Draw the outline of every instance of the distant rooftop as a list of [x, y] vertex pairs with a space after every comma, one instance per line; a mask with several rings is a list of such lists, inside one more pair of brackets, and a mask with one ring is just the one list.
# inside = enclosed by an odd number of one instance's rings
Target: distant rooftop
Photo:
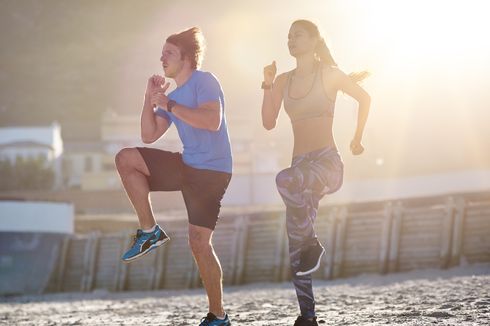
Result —
[[13, 127], [6, 127], [0, 128], [0, 147], [7, 147], [16, 144], [25, 146], [27, 144], [34, 144], [49, 147], [54, 149], [56, 153], [61, 153], [63, 148], [61, 136], [61, 129], [59, 124], [56, 122], [49, 126], [43, 126], [27, 127], [23, 126]]

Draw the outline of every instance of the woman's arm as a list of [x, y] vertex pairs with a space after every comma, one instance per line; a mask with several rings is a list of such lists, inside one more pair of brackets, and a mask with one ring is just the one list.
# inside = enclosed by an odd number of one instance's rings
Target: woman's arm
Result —
[[265, 129], [269, 130], [273, 129], [276, 125], [277, 120], [280, 108], [282, 103], [284, 87], [287, 81], [287, 74], [281, 74], [274, 80], [276, 72], [275, 60], [271, 65], [264, 67], [264, 84], [266, 87], [264, 91], [262, 106], [262, 119], [263, 125]]
[[364, 149], [361, 143], [370, 108], [371, 99], [368, 93], [348, 76], [348, 75], [337, 69], [335, 70], [336, 76], [336, 81], [337, 89], [344, 92], [359, 102], [357, 125], [354, 137], [350, 145], [351, 150], [354, 155], [358, 155], [362, 153]]

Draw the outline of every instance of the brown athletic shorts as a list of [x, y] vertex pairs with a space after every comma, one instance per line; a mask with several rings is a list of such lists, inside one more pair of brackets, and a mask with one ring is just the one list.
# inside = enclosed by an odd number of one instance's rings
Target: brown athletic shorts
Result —
[[231, 179], [231, 174], [217, 171], [202, 169], [198, 169], [188, 166], [183, 162], [181, 153], [172, 152], [151, 148], [141, 147], [137, 147], [145, 162], [150, 173], [150, 177], [147, 177], [151, 191], [181, 191], [187, 210], [189, 223], [195, 225], [204, 227], [214, 230], [218, 219], [222, 199]]

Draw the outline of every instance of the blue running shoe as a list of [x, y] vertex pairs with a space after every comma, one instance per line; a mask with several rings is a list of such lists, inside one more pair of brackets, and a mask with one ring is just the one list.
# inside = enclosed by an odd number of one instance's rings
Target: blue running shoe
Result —
[[199, 326], [230, 326], [231, 324], [227, 314], [225, 314], [225, 319], [222, 320], [217, 318], [214, 314], [210, 313], [208, 313], [206, 317], [202, 318]]
[[162, 245], [170, 239], [165, 232], [161, 229], [159, 225], [156, 225], [155, 230], [152, 232], [146, 233], [139, 229], [134, 237], [134, 242], [130, 249], [121, 257], [124, 262], [129, 262], [142, 256], [148, 253], [152, 250]]

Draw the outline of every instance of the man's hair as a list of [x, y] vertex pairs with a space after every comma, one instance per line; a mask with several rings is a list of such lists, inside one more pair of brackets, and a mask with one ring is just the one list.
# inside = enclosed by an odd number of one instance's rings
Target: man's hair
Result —
[[203, 59], [205, 46], [205, 42], [204, 37], [201, 31], [198, 27], [193, 27], [186, 30], [172, 35], [167, 38], [166, 42], [177, 46], [180, 50], [182, 57], [183, 58], [187, 57], [190, 61], [193, 69], [198, 69], [201, 65]]

